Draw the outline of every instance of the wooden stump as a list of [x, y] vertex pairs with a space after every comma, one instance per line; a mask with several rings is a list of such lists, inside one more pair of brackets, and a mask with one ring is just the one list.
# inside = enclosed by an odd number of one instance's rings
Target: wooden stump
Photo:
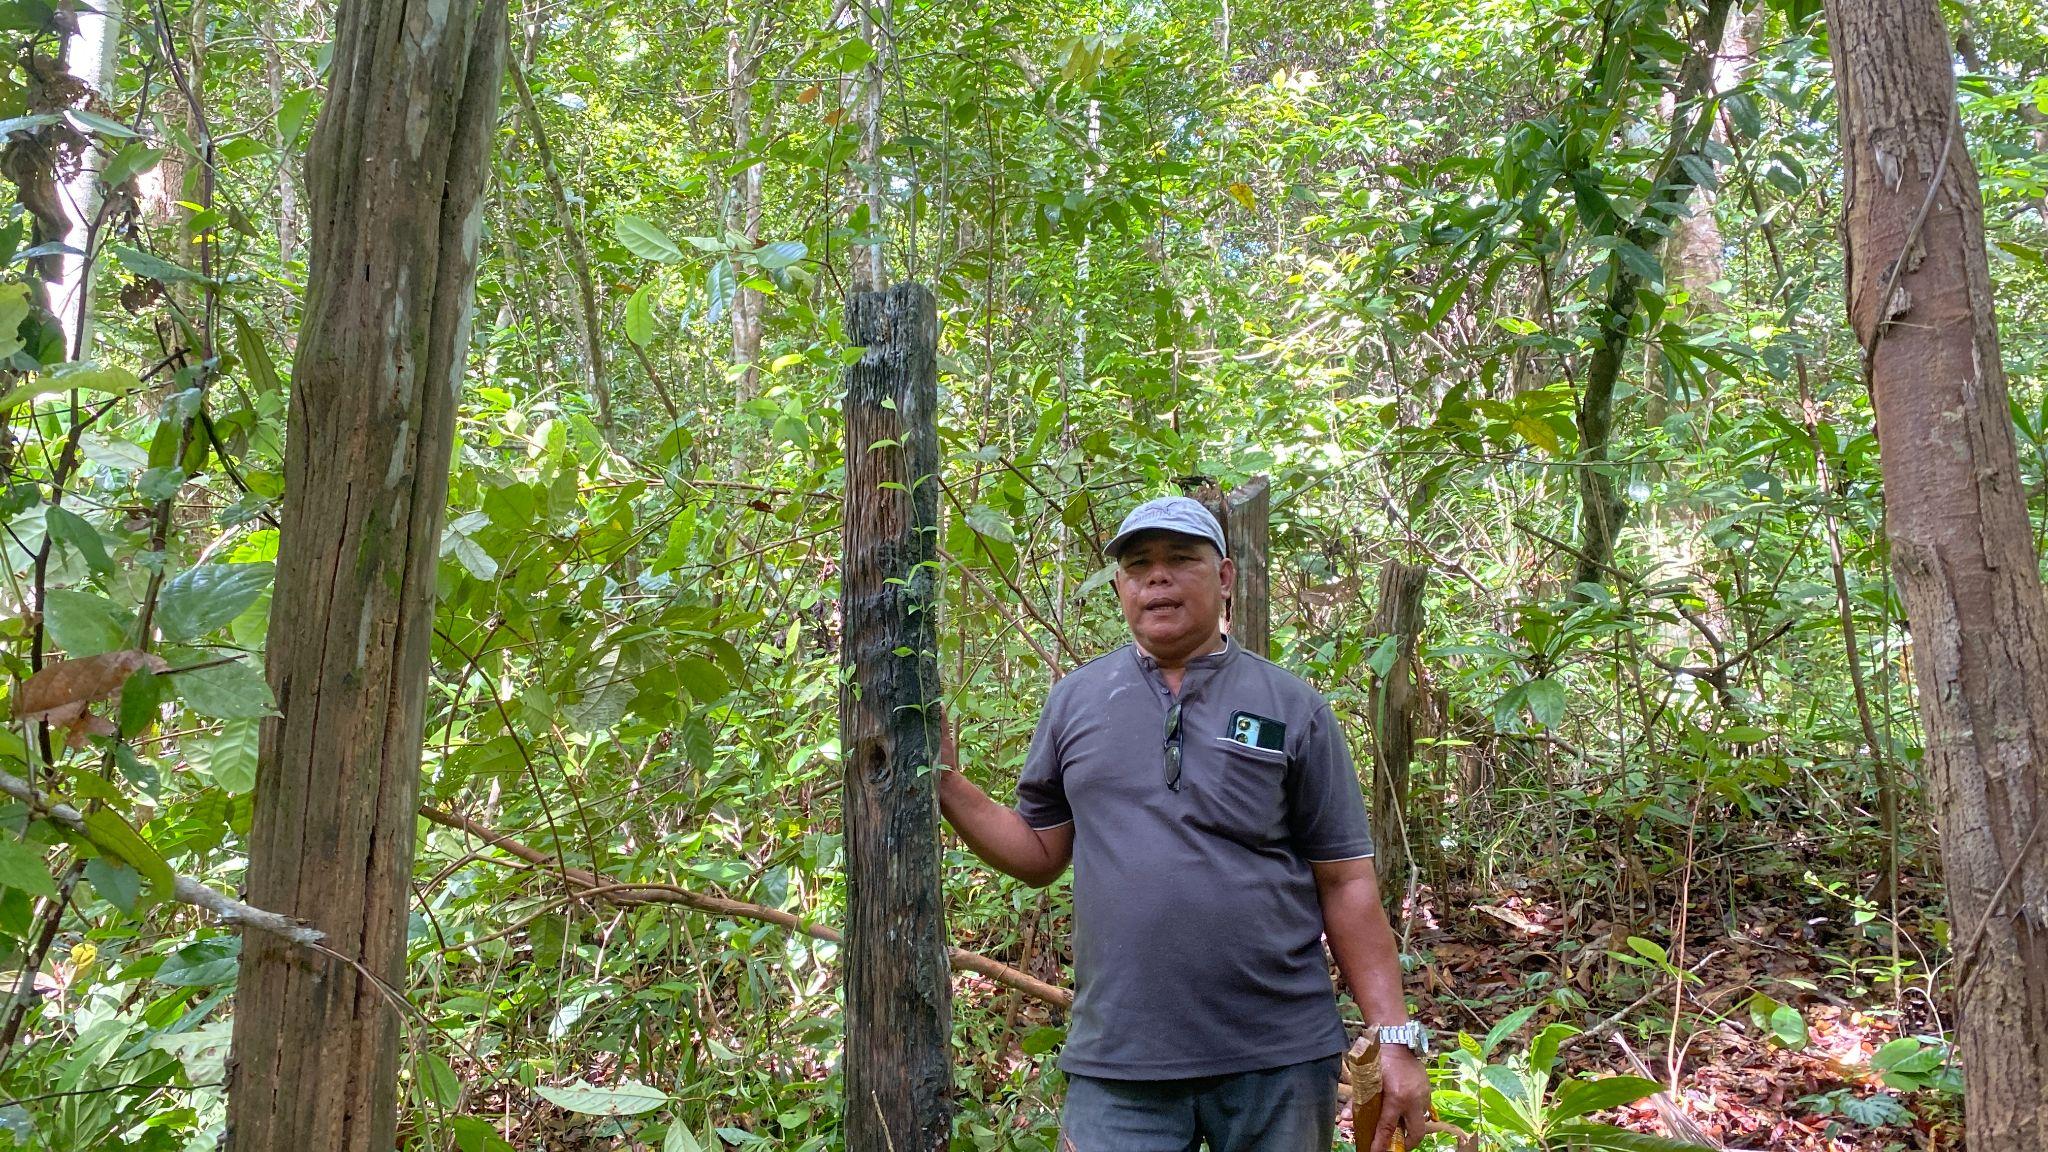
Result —
[[929, 290], [906, 282], [886, 291], [854, 294], [847, 311], [848, 338], [865, 352], [845, 373], [846, 465], [842, 583], [844, 682], [840, 702], [848, 908], [841, 964], [845, 1019], [844, 1120], [847, 1152], [930, 1152], [948, 1147], [951, 1121], [950, 994], [935, 796], [939, 685], [936, 655], [938, 480], [935, 305]]

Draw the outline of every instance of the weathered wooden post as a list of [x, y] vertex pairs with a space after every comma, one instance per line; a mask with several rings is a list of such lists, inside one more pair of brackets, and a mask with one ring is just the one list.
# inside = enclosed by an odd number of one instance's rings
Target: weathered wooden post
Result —
[[1231, 634], [1247, 650], [1263, 658], [1270, 658], [1270, 581], [1268, 565], [1270, 506], [1270, 481], [1263, 474], [1228, 492], [1224, 497], [1226, 538], [1236, 571], [1231, 600]]
[[936, 428], [936, 322], [934, 298], [923, 286], [906, 282], [885, 291], [852, 294], [847, 308], [847, 335], [864, 353], [845, 373], [845, 489], [842, 568], [843, 672], [840, 707], [848, 907], [841, 963], [845, 1022], [844, 1127], [847, 1152], [934, 1152], [949, 1146], [951, 1121], [950, 986], [942, 900], [934, 768], [938, 744], [938, 671], [936, 658], [938, 461]]
[[1373, 676], [1369, 691], [1373, 747], [1373, 825], [1377, 847], [1376, 864], [1382, 892], [1396, 892], [1395, 883], [1411, 862], [1411, 839], [1408, 833], [1409, 769], [1414, 757], [1416, 714], [1421, 703], [1415, 648], [1424, 625], [1423, 599], [1429, 575], [1428, 567], [1389, 559], [1382, 568], [1377, 608], [1369, 631], [1394, 639], [1396, 656], [1385, 673]]
[[1217, 519], [1224, 530], [1229, 556], [1235, 564], [1235, 577], [1226, 610], [1229, 632], [1244, 648], [1264, 658], [1270, 657], [1270, 580], [1268, 566], [1270, 507], [1270, 481], [1262, 475], [1226, 493], [1209, 477], [1196, 475], [1181, 478], [1178, 482], [1185, 494], [1201, 502]]

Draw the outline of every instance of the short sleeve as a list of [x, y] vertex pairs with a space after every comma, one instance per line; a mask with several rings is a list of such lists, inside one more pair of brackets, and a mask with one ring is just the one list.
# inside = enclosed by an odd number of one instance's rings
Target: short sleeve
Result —
[[1026, 763], [1019, 780], [1017, 810], [1028, 826], [1039, 832], [1071, 823], [1073, 818], [1065, 792], [1063, 766], [1058, 733], [1060, 726], [1055, 717], [1059, 710], [1056, 696], [1050, 699], [1041, 714], [1028, 751]]
[[1326, 701], [1318, 707], [1308, 726], [1293, 768], [1294, 780], [1288, 796], [1289, 827], [1295, 847], [1311, 862], [1328, 862], [1372, 856], [1375, 852], [1362, 791], [1344, 735]]

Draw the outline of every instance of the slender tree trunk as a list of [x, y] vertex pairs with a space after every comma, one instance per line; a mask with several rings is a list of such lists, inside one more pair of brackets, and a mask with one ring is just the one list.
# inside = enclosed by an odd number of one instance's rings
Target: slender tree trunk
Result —
[[402, 989], [435, 580], [460, 384], [467, 357], [483, 203], [506, 50], [504, 0], [342, 0], [327, 95], [307, 162], [311, 231], [308, 291], [292, 380], [283, 517], [267, 670], [280, 715], [264, 721], [246, 880], [251, 902], [311, 921], [348, 961], [304, 950], [260, 932], [246, 932], [234, 1023], [228, 1145], [239, 1152], [387, 1152], [395, 1145], [397, 1049], [403, 1020], [387, 989]]
[[523, 69], [515, 65], [508, 70], [550, 193], [550, 203], [569, 258], [569, 269], [579, 306], [578, 313], [584, 350], [585, 384], [599, 409], [599, 425], [608, 436], [614, 428], [613, 406], [605, 360], [601, 317], [593, 274], [580, 226], [569, 204], [556, 159]]
[[1412, 858], [1408, 800], [1410, 766], [1414, 758], [1416, 721], [1422, 704], [1416, 664], [1416, 645], [1424, 625], [1423, 600], [1430, 569], [1389, 559], [1381, 570], [1377, 609], [1370, 630], [1375, 635], [1392, 637], [1396, 642], [1395, 659], [1386, 673], [1373, 678], [1369, 691], [1373, 744], [1373, 803], [1376, 852], [1375, 865], [1384, 892], [1407, 871]]
[[950, 1003], [933, 767], [938, 746], [937, 587], [936, 305], [928, 289], [906, 282], [884, 293], [857, 293], [848, 302], [846, 330], [863, 357], [846, 371], [846, 470], [842, 583], [844, 686], [840, 706], [848, 904], [843, 966], [845, 1029], [845, 1131], [847, 1152], [932, 1152], [948, 1147], [951, 1121]]
[[[753, 145], [753, 87], [758, 71], [757, 39], [761, 25], [757, 16], [751, 33], [743, 33], [737, 22], [727, 33], [726, 70], [734, 152], [743, 156]], [[737, 289], [731, 306], [733, 363], [742, 367], [736, 398], [743, 404], [758, 392], [759, 371], [757, 365], [762, 339], [763, 296], [758, 289], [742, 286]], [[744, 238], [749, 247], [759, 246], [761, 231], [763, 166], [756, 161], [742, 170], [732, 203], [729, 228]]]
[[[300, 223], [298, 186], [293, 164], [279, 163], [276, 184], [278, 199], [277, 238], [280, 263], [290, 263], [299, 245]], [[264, 44], [263, 54], [266, 83], [273, 106], [281, 105], [286, 95], [284, 61], [277, 43], [278, 35], [270, 9], [266, 7], [258, 9], [259, 31]], [[281, 127], [277, 138], [280, 148], [288, 148], [291, 144], [283, 139]]]
[[[52, 304], [65, 337], [67, 353], [74, 359], [85, 359], [92, 339], [91, 308], [92, 253], [99, 240], [103, 199], [100, 189], [101, 158], [97, 149], [86, 149], [75, 172], [65, 185], [64, 206], [70, 222], [64, 242], [79, 253], [62, 256], [62, 282], [53, 292]], [[77, 31], [65, 41], [66, 68], [91, 91], [91, 102], [100, 105], [95, 111], [106, 112], [105, 101], [112, 88], [124, 31], [124, 4], [119, 0], [101, 0], [76, 12]]]
[[[1601, 341], [1590, 358], [1576, 416], [1580, 440], [1580, 466], [1574, 469], [1579, 489], [1581, 549], [1574, 583], [1600, 584], [1606, 579], [1617, 539], [1628, 509], [1609, 457], [1615, 388], [1629, 347], [1643, 279], [1616, 250], [1607, 260], [1608, 294], [1599, 318]], [[1713, 120], [1708, 105], [1715, 52], [1721, 44], [1732, 0], [1710, 0], [1693, 28], [1691, 52], [1681, 70], [1668, 146], [1652, 181], [1652, 191], [1632, 222], [1622, 230], [1621, 240], [1655, 256], [1671, 217], [1683, 209], [1696, 181], [1687, 159], [1699, 157]]]
[[2048, 614], [2031, 535], [1996, 331], [1977, 177], [1959, 122], [1949, 41], [1936, 0], [1828, 0], [1826, 9], [1841, 115], [1848, 312], [1861, 347], [1877, 420], [1892, 557], [1911, 627], [1916, 678], [1957, 952], [1954, 972], [1970, 1146], [1977, 1152], [2036, 1152], [2048, 1144], [2048, 849], [2041, 825], [2048, 798]]
[[1230, 491], [1223, 499], [1230, 556], [1236, 568], [1229, 606], [1231, 635], [1247, 650], [1263, 658], [1270, 658], [1271, 622], [1269, 554], [1270, 542], [1270, 480], [1260, 475]]

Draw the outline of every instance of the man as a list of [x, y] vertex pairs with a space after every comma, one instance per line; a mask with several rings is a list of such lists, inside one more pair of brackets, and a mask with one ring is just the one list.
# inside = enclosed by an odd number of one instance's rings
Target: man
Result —
[[1311, 687], [1221, 634], [1222, 605], [1234, 574], [1217, 520], [1194, 499], [1172, 496], [1141, 504], [1106, 548], [1118, 564], [1114, 585], [1134, 642], [1076, 669], [1053, 688], [1033, 737], [1014, 810], [1000, 805], [962, 775], [948, 729], [939, 791], [942, 813], [981, 860], [1034, 886], [1048, 885], [1074, 863], [1076, 1002], [1060, 1066], [1069, 1074], [1060, 1152], [1191, 1152], [1204, 1142], [1215, 1152], [1326, 1152], [1330, 1150], [1345, 1039], [1321, 943], [1326, 936], [1366, 1021], [1381, 1028], [1385, 1108], [1369, 1147], [1384, 1152], [1397, 1126], [1418, 1140], [1427, 1116], [1428, 1083], [1420, 1058], [1427, 1039], [1407, 1020], [1393, 936], [1380, 902], [1363, 800], [1345, 743], [1327, 702]]

